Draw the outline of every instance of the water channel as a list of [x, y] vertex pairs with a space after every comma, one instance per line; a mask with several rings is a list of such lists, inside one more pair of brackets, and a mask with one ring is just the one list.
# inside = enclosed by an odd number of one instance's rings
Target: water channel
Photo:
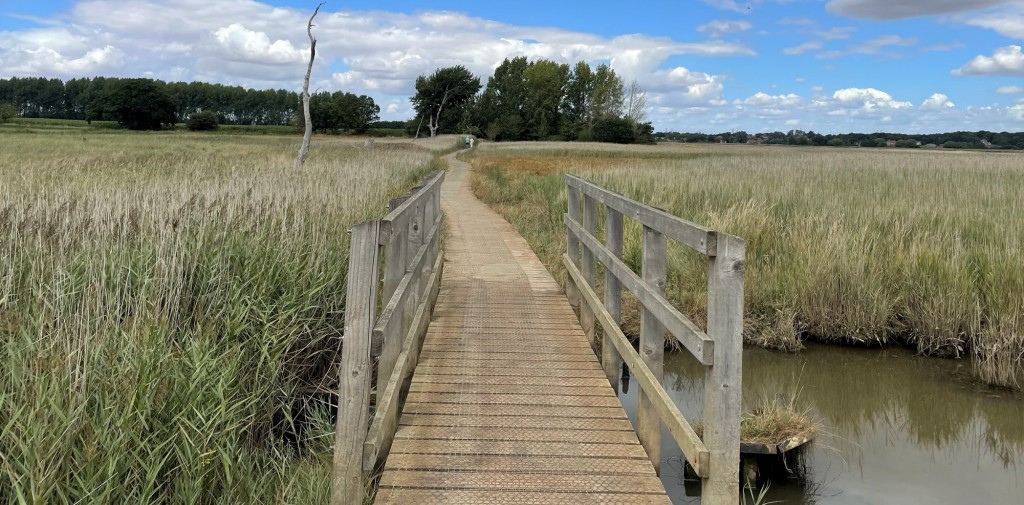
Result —
[[[919, 357], [904, 349], [859, 349], [811, 344], [799, 354], [784, 354], [755, 349], [744, 350], [743, 379], [745, 412], [763, 398], [791, 399], [820, 423], [817, 438], [803, 453], [803, 477], [773, 480], [768, 487], [768, 503], [839, 505], [885, 504], [1024, 504], [1024, 398], [1022, 394], [990, 389], [972, 380], [969, 361]], [[689, 420], [701, 418], [703, 369], [685, 353], [665, 353], [665, 387]], [[662, 436], [662, 480], [675, 504], [699, 504], [699, 483], [685, 481], [680, 451], [664, 429]], [[627, 380], [620, 385], [620, 397], [634, 423], [637, 385]]]

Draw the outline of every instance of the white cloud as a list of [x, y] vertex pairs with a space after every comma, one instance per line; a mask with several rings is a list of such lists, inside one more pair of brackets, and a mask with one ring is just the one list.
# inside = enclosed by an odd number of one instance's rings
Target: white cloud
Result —
[[1024, 39], [1024, 2], [1018, 2], [1004, 6], [1003, 8], [966, 19], [966, 24], [993, 30], [1005, 36], [1018, 39]]
[[300, 62], [306, 59], [302, 51], [298, 50], [288, 40], [276, 40], [272, 42], [266, 33], [246, 29], [241, 23], [234, 23], [228, 26], [220, 28], [214, 33], [215, 39], [226, 52], [227, 58], [236, 61], [270, 64], [284, 64]]
[[707, 4], [723, 10], [728, 10], [740, 13], [746, 13], [750, 11], [752, 7], [748, 4], [743, 7], [734, 0], [702, 0]]
[[649, 102], [654, 106], [681, 107], [704, 106], [721, 106], [727, 103], [723, 97], [724, 86], [722, 77], [700, 72], [691, 71], [683, 67], [677, 67], [670, 70], [655, 71], [649, 78], [644, 85], [648, 93]]
[[1010, 118], [1021, 121], [1024, 121], [1024, 100], [1019, 100], [1017, 104], [1008, 108], [1007, 114]]
[[821, 30], [815, 31], [815, 34], [825, 40], [832, 40], [849, 39], [857, 29], [854, 27], [835, 27], [828, 30]]
[[711, 36], [719, 36], [723, 34], [745, 31], [750, 29], [754, 26], [747, 21], [725, 20], [714, 20], [698, 27], [697, 30], [702, 33], [705, 33]]
[[851, 17], [881, 20], [886, 19], [895, 19], [980, 10], [1014, 2], [1018, 0], [906, 0], [895, 2], [891, 0], [829, 0], [825, 8], [830, 12]]
[[940, 93], [935, 93], [923, 101], [921, 107], [925, 109], [937, 109], [954, 108], [955, 104], [944, 94]]
[[1024, 94], [1024, 86], [1014, 85], [1007, 86], [1002, 86], [996, 89], [997, 93], [1005, 95]]
[[809, 51], [821, 49], [823, 46], [823, 42], [814, 40], [816, 41], [808, 41], [796, 46], [783, 49], [783, 53], [787, 55], [798, 55]]
[[907, 38], [897, 35], [882, 35], [850, 47], [848, 52], [856, 54], [878, 54], [890, 47], [905, 47], [913, 45], [917, 43], [917, 38]]
[[955, 76], [978, 75], [1024, 76], [1024, 54], [1020, 45], [1010, 45], [996, 50], [992, 56], [979, 55], [966, 64], [950, 73]]
[[903, 109], [913, 107], [910, 102], [895, 100], [889, 93], [872, 88], [848, 88], [835, 91], [833, 95], [834, 104], [845, 110], [851, 110], [857, 112], [868, 113], [883, 110]]

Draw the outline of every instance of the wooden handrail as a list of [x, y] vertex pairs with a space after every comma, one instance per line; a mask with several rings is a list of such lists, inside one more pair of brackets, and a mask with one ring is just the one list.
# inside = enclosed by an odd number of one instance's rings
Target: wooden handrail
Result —
[[[745, 245], [742, 239], [700, 226], [605, 189], [574, 176], [566, 175], [568, 211], [563, 217], [567, 232], [567, 253], [562, 257], [568, 274], [566, 292], [574, 306], [579, 308], [581, 326], [589, 337], [596, 334], [595, 322], [603, 329], [602, 363], [613, 388], [617, 382], [620, 362], [625, 362], [639, 382], [636, 432], [657, 471], [660, 464], [660, 431], [663, 423], [703, 482], [701, 502], [710, 505], [736, 504], [739, 496], [739, 467], [743, 313]], [[670, 304], [665, 295], [667, 260], [667, 239], [672, 239], [708, 257], [708, 324], [706, 333]], [[662, 386], [664, 341], [666, 330], [705, 366], [704, 427], [703, 441], [697, 437], [688, 421], [680, 413]], [[641, 304], [640, 352], [635, 351], [619, 327], [622, 286], [631, 291]], [[643, 224], [642, 269], [638, 274], [622, 261], [623, 216]], [[606, 206], [605, 242], [598, 241], [596, 225], [597, 201]], [[605, 268], [605, 299], [602, 303], [595, 291], [595, 272], [597, 262]]]
[[[365, 222], [355, 226], [352, 231], [345, 324], [339, 382], [338, 417], [332, 478], [331, 503], [335, 505], [361, 503], [370, 472], [387, 454], [397, 429], [399, 406], [406, 383], [413, 371], [439, 289], [443, 259], [440, 236], [444, 217], [440, 209], [440, 189], [445, 172], [437, 172], [429, 177], [407, 197], [391, 200], [388, 214], [382, 219]], [[375, 359], [377, 387], [376, 410], [370, 423], [370, 390]], [[383, 280], [379, 313], [377, 289], [382, 270]], [[381, 265], [381, 246], [385, 250]]]

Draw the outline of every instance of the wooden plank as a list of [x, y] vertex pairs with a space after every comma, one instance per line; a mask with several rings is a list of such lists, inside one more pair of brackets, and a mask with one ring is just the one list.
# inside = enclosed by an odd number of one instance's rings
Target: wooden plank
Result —
[[627, 216], [697, 251], [710, 257], [715, 255], [717, 250], [717, 232], [652, 207], [632, 200], [572, 175], [566, 175], [565, 179], [569, 188], [574, 188], [584, 194], [592, 197]]
[[413, 384], [429, 384], [436, 383], [459, 384], [500, 385], [535, 385], [599, 387], [606, 384], [603, 379], [595, 377], [573, 378], [560, 378], [529, 376], [495, 376], [481, 375], [464, 377], [448, 375], [430, 375], [418, 370], [413, 379]]
[[665, 494], [583, 493], [579, 494], [565, 493], [554, 495], [544, 492], [537, 492], [450, 490], [443, 490], [408, 488], [384, 488], [378, 493], [375, 503], [381, 505], [398, 505], [421, 504], [439, 505], [494, 504], [524, 504], [543, 505], [547, 504], [572, 505], [612, 504], [619, 505], [671, 505], [669, 498]]
[[400, 421], [400, 425], [500, 428], [553, 429], [589, 430], [598, 431], [621, 431], [632, 432], [633, 428], [627, 419], [588, 418], [560, 417], [526, 416], [498, 416], [443, 414], [412, 414], [404, 413]]
[[[415, 316], [403, 343], [403, 348], [397, 360], [398, 366], [386, 385], [382, 394], [378, 398], [374, 418], [363, 446], [363, 469], [368, 472], [373, 470], [384, 457], [391, 444], [398, 421], [401, 388], [415, 367], [416, 357], [418, 353], [418, 341], [425, 333], [429, 318], [429, 310], [430, 300], [425, 300], [416, 310]], [[442, 258], [438, 256], [433, 274], [427, 288], [429, 293], [440, 282]]]
[[508, 428], [432, 426], [401, 426], [396, 433], [396, 439], [427, 439], [460, 440], [510, 441], [529, 442], [545, 442], [555, 440], [562, 442], [570, 442], [604, 444], [638, 444], [637, 439], [634, 433], [630, 431], [608, 431]]
[[487, 361], [497, 363], [504, 363], [512, 361], [559, 362], [576, 362], [597, 363], [596, 357], [592, 354], [588, 355], [580, 354], [566, 354], [556, 355], [540, 353], [492, 353], [486, 352], [486, 346], [479, 349], [467, 348], [453, 350], [445, 352], [437, 352], [423, 351], [420, 356], [421, 360], [434, 359], [432, 360], [451, 359], [470, 361]]
[[595, 396], [617, 398], [605, 384], [597, 387], [538, 385], [508, 384], [449, 383], [432, 383], [414, 382], [410, 387], [410, 392], [435, 393], [458, 393], [467, 395], [484, 394], [511, 394], [536, 395]]
[[719, 236], [718, 255], [708, 260], [708, 331], [718, 344], [713, 366], [707, 368], [705, 377], [704, 414], [705, 425], [704, 440], [710, 454], [710, 468], [702, 483], [702, 503], [709, 505], [733, 504], [739, 489], [739, 469], [740, 427], [742, 392], [742, 344], [745, 254], [745, 243], [739, 238], [724, 234]]
[[656, 494], [665, 492], [660, 480], [654, 475], [640, 476], [618, 476], [614, 478], [598, 475], [579, 475], [509, 474], [427, 471], [409, 471], [399, 470], [385, 472], [380, 481], [381, 488], [396, 486], [423, 488], [510, 491], [541, 491], [550, 493], [635, 493]]
[[339, 369], [339, 393], [335, 448], [333, 459], [331, 490], [331, 504], [336, 505], [359, 503], [364, 495], [365, 477], [362, 466], [363, 444], [367, 436], [369, 400], [372, 376], [371, 337], [377, 302], [379, 247], [378, 237], [380, 226], [378, 221], [368, 221], [356, 225], [351, 232], [345, 323], [341, 365]]
[[[642, 273], [644, 282], [657, 294], [663, 297], [665, 293], [665, 288], [667, 265], [667, 241], [664, 234], [644, 225], [642, 239]], [[655, 314], [642, 305], [641, 310], [639, 354], [659, 385], [663, 384], [664, 366], [665, 329]], [[637, 421], [637, 435], [647, 451], [656, 472], [660, 473], [661, 451], [661, 422], [647, 394], [642, 387], [638, 394]]]
[[627, 419], [625, 413], [620, 406], [609, 407], [569, 406], [515, 405], [463, 404], [453, 403], [419, 403], [415, 397], [408, 399], [403, 409], [403, 413], [426, 414], [452, 414], [477, 416], [481, 415], [515, 417], [534, 416], [551, 417]]
[[400, 470], [428, 470], [464, 472], [515, 473], [544, 474], [564, 474], [585, 473], [593, 475], [651, 475], [650, 466], [641, 460], [618, 458], [612, 459], [544, 457], [525, 458], [503, 455], [439, 455], [397, 454], [388, 459], [389, 469]]
[[625, 458], [646, 461], [647, 457], [642, 447], [638, 443], [626, 444], [599, 444], [557, 441], [545, 441], [526, 444], [516, 441], [491, 441], [420, 439], [396, 439], [392, 450], [392, 454], [450, 454], [511, 455], [522, 457], [551, 456], [600, 458]]
[[574, 371], [589, 372], [602, 370], [596, 361], [590, 362], [552, 362], [548, 361], [542, 363], [512, 359], [489, 361], [473, 361], [461, 360], [454, 356], [445, 359], [431, 358], [422, 360], [421, 366], [432, 368], [449, 368], [466, 370], [467, 374], [481, 370], [485, 370], [511, 369], [530, 371], [540, 369], [551, 371]]
[[479, 367], [473, 368], [421, 365], [417, 368], [417, 372], [434, 375], [460, 375], [468, 377], [479, 376], [528, 376], [558, 378], [563, 377], [594, 378], [593, 369], [553, 369], [539, 368], [534, 366], [513, 368], [495, 368]]
[[411, 215], [409, 211], [432, 197], [438, 192], [445, 175], [443, 171], [438, 171], [427, 178], [421, 188], [415, 191], [403, 202], [396, 208], [390, 212], [381, 220], [380, 233], [379, 239], [381, 245], [386, 245], [390, 240], [394, 230], [400, 227], [407, 226]]
[[[621, 259], [623, 252], [623, 215], [612, 207], [606, 207], [605, 245], [609, 253], [615, 257]], [[606, 266], [605, 271], [605, 294], [604, 301], [606, 309], [616, 323], [621, 325], [621, 285], [616, 276]], [[619, 377], [622, 367], [622, 359], [615, 347], [603, 341], [601, 350], [602, 356], [602, 363], [607, 378], [614, 391], [618, 392], [619, 382]]]
[[418, 393], [415, 398], [416, 402], [429, 403], [442, 403], [488, 405], [532, 405], [606, 407], [615, 407], [620, 405], [616, 397], [612, 397], [560, 395], [531, 395], [509, 394], [488, 394], [484, 393], [471, 395], [456, 393]]
[[[623, 262], [595, 239], [588, 238], [585, 234], [581, 234], [582, 246], [593, 251], [595, 255], [605, 268], [606, 272], [610, 271], [637, 299], [645, 309], [651, 312], [689, 352], [703, 364], [709, 365], [713, 362], [715, 340], [702, 331], [665, 299], [664, 295], [653, 288]], [[577, 224], [566, 217], [565, 222], [571, 228], [576, 229], [576, 233], [581, 233]]]
[[[591, 290], [581, 289], [581, 295], [584, 302], [596, 307], [595, 315], [604, 330], [606, 338], [616, 347], [636, 380], [645, 392], [656, 412], [697, 474], [703, 477], [708, 470], [709, 453], [701, 440], [693, 430], [689, 423], [682, 415], [659, 381], [645, 364], [628, 340], [602, 305], [596, 294]], [[578, 279], [582, 276], [577, 267], [563, 256], [563, 262], [570, 277]]]

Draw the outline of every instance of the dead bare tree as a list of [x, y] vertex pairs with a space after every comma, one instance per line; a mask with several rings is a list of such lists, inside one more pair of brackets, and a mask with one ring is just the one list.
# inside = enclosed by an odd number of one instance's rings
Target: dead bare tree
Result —
[[316, 52], [316, 40], [312, 34], [312, 24], [314, 19], [318, 13], [319, 9], [326, 2], [321, 2], [316, 7], [307, 24], [307, 32], [310, 42], [310, 57], [305, 75], [302, 95], [303, 103], [304, 125], [304, 134], [302, 143], [297, 155], [294, 165], [295, 169], [301, 168], [308, 154], [309, 147], [313, 128], [310, 113], [310, 104], [309, 83]]
[[640, 124], [644, 122], [646, 118], [646, 111], [647, 99], [646, 92], [640, 86], [635, 78], [629, 85], [628, 94], [629, 95], [626, 116], [636, 124]]
[[430, 137], [434, 138], [439, 127], [439, 118], [450, 92], [450, 88], [446, 88], [445, 92], [439, 105], [438, 106], [436, 114], [428, 117], [428, 126], [430, 133]]

